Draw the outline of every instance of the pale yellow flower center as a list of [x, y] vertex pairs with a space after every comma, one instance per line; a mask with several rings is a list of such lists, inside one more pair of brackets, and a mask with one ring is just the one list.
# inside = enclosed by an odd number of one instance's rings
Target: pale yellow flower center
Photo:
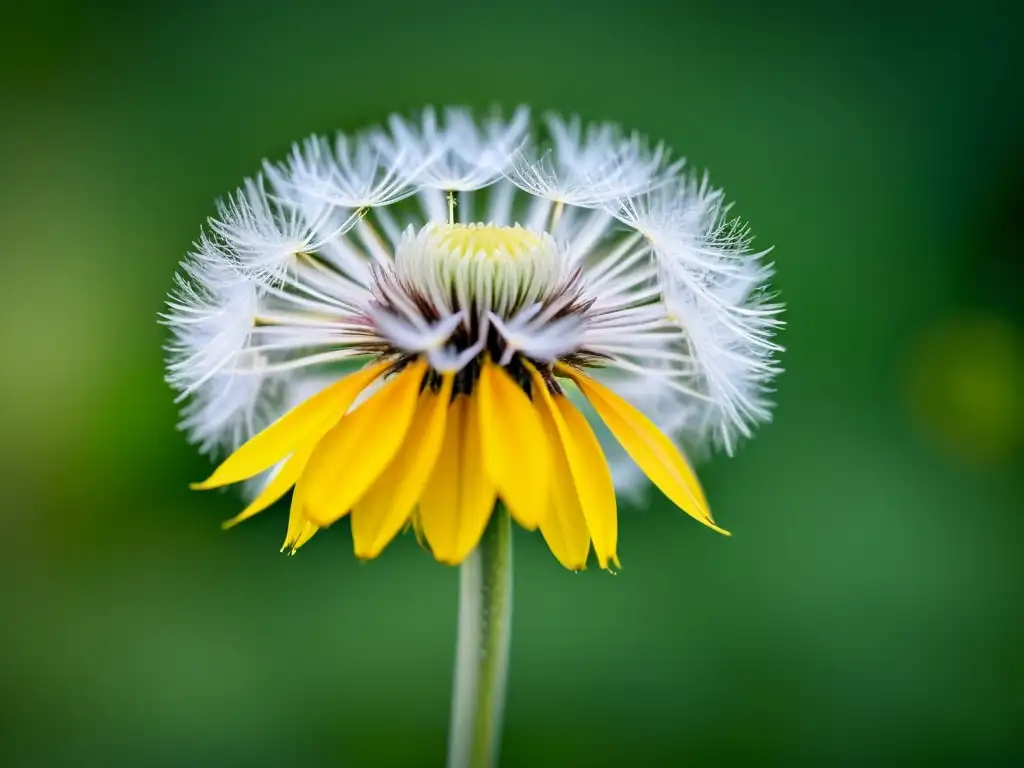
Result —
[[527, 259], [534, 255], [545, 244], [539, 235], [518, 226], [499, 226], [492, 224], [473, 223], [471, 224], [447, 224], [436, 228], [434, 232], [438, 246], [449, 250], [451, 254], [467, 257], [481, 255], [493, 258], [509, 258], [515, 260]]
[[518, 225], [502, 226], [486, 223], [459, 224], [451, 223], [429, 223], [417, 232], [408, 231], [395, 252], [395, 268], [397, 275], [407, 284], [419, 287], [429, 301], [446, 311], [470, 310], [489, 311], [506, 316], [529, 304], [545, 301], [558, 287], [563, 280], [563, 260], [554, 239], [548, 233], [529, 230]]

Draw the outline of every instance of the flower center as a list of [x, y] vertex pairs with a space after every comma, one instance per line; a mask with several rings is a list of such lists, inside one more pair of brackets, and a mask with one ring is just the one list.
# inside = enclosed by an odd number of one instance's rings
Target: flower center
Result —
[[504, 227], [491, 224], [448, 224], [433, 228], [441, 246], [449, 250], [453, 256], [461, 256], [465, 258], [518, 259], [528, 259], [542, 247], [543, 242], [541, 236], [520, 226]]
[[561, 261], [556, 244], [550, 235], [521, 227], [478, 223], [466, 224], [445, 224], [429, 223], [418, 232], [407, 231], [395, 253], [395, 272], [398, 279], [449, 311], [465, 310], [476, 315], [491, 312], [506, 317], [522, 307], [545, 299], [557, 289], [562, 277]]

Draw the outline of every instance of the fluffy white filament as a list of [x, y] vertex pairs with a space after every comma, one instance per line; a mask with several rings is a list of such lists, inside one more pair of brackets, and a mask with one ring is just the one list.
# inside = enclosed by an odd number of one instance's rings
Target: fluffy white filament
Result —
[[[353, 135], [310, 138], [298, 144], [284, 163], [265, 162], [261, 172], [224, 201], [184, 264], [163, 320], [171, 328], [167, 379], [185, 401], [182, 426], [204, 450], [220, 452], [235, 447], [278, 416], [302, 394], [331, 380], [352, 359], [389, 351], [426, 354], [436, 369], [459, 370], [481, 352], [488, 332], [500, 335], [506, 362], [517, 352], [543, 362], [578, 353], [603, 361], [596, 374], [651, 416], [661, 428], [694, 449], [713, 444], [729, 451], [771, 414], [768, 396], [780, 347], [773, 339], [782, 309], [765, 287], [773, 271], [707, 178], [686, 174], [665, 148], [606, 125], [548, 116], [540, 130], [531, 131], [528, 111], [521, 107], [508, 120], [494, 114], [478, 121], [465, 109], [427, 110], [412, 119], [393, 115], [384, 126]], [[613, 474], [623, 487], [632, 487], [641, 476], [613, 460]]]

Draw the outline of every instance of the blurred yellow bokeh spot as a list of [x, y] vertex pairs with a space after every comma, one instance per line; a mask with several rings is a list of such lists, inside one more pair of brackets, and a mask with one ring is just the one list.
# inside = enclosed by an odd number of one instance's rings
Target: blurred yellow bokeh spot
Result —
[[1002, 464], [1018, 455], [1024, 443], [1024, 330], [1010, 318], [982, 314], [966, 315], [945, 318], [927, 330], [911, 350], [907, 383], [909, 407], [919, 427], [929, 441], [953, 458], [979, 465]]

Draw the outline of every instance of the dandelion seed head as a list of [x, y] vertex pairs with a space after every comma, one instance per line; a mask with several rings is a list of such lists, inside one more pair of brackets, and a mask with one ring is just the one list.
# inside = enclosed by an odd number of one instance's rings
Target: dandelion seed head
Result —
[[[289, 482], [314, 474], [329, 443], [337, 455], [356, 449], [328, 427], [341, 418], [355, 435], [382, 401], [391, 404], [378, 418], [432, 436], [433, 398], [450, 398], [449, 426], [437, 434], [440, 473], [452, 423], [466, 436], [480, 429], [481, 468], [452, 470], [451, 481], [478, 470], [493, 480], [476, 489], [481, 509], [489, 494], [504, 500], [526, 526], [539, 526], [566, 567], [581, 568], [579, 530], [588, 532], [604, 568], [614, 560], [614, 527], [598, 530], [584, 498], [590, 485], [636, 491], [647, 476], [678, 505], [714, 528], [703, 495], [677, 445], [694, 457], [718, 447], [729, 453], [771, 415], [771, 390], [777, 374], [782, 307], [768, 286], [773, 267], [709, 177], [689, 171], [666, 146], [608, 124], [550, 115], [533, 125], [527, 108], [475, 117], [468, 109], [426, 109], [356, 133], [307, 137], [281, 162], [270, 161], [222, 202], [183, 266], [162, 321], [169, 326], [168, 380], [184, 403], [182, 426], [206, 452], [241, 449], [266, 428], [334, 401], [309, 445], [300, 441], [262, 471], [250, 515]], [[586, 518], [561, 519], [557, 536], [544, 508], [572, 503], [564, 488], [532, 498], [530, 513], [523, 491], [506, 482], [489, 425], [507, 416], [516, 415], [503, 439], [521, 430], [534, 441], [564, 445], [564, 459], [548, 457], [579, 492]], [[361, 486], [353, 479], [333, 496], [317, 492], [322, 480], [294, 511], [286, 545], [293, 548], [334, 517], [317, 506], [349, 503], [360, 548], [375, 552], [379, 536], [366, 538], [359, 505], [383, 505], [383, 490], [345, 500]], [[454, 559], [467, 542], [443, 539], [422, 500], [423, 533], [438, 559]], [[400, 460], [400, 438], [392, 465], [384, 461], [385, 447], [351, 455], [350, 463], [375, 477]], [[588, 422], [603, 423], [596, 438], [570, 445]], [[601, 443], [601, 470], [583, 460]], [[391, 429], [378, 425], [374, 441]]]

